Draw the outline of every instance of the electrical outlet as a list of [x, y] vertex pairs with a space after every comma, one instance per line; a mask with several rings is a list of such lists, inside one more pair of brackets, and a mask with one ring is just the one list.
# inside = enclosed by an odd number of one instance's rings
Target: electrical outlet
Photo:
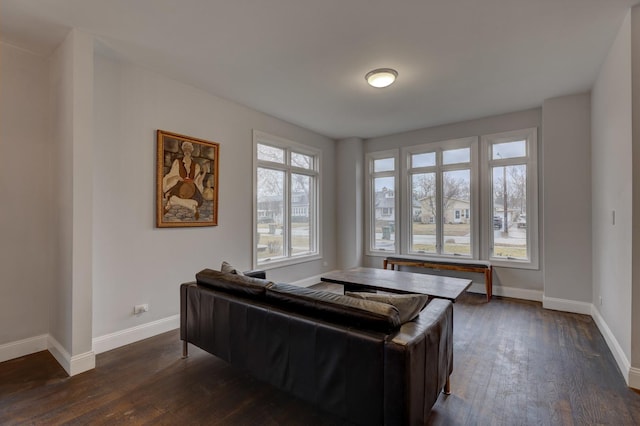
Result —
[[135, 305], [134, 308], [134, 314], [137, 315], [141, 314], [145, 312], [148, 312], [149, 308], [149, 305], [147, 304], [141, 304], [139, 305]]

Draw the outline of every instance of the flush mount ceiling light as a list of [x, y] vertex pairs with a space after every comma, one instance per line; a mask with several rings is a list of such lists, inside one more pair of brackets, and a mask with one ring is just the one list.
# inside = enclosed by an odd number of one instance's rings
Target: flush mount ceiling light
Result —
[[388, 68], [381, 68], [370, 71], [366, 74], [365, 78], [368, 83], [372, 86], [378, 88], [383, 88], [388, 86], [392, 84], [395, 80], [398, 74], [396, 70]]

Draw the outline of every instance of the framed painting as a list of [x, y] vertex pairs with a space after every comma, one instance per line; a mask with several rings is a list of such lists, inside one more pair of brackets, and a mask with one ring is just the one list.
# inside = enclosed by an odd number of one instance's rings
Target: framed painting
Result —
[[169, 132], [157, 129], [156, 222], [156, 227], [189, 227], [216, 226], [218, 219], [219, 144], [217, 143]]

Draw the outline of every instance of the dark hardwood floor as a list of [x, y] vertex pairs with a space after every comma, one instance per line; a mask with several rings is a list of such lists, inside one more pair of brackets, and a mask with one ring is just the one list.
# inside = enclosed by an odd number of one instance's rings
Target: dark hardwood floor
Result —
[[[451, 380], [452, 395], [441, 395], [432, 412], [429, 425], [640, 425], [640, 394], [628, 389], [601, 335], [590, 317], [544, 310], [539, 303], [497, 298], [486, 304], [483, 295], [465, 294], [454, 307], [454, 370]], [[181, 344], [177, 330], [98, 355], [96, 369], [69, 379], [47, 351], [0, 363], [0, 424], [89, 424], [326, 425], [344, 424], [341, 420], [256, 380], [213, 356], [191, 346], [189, 359], [181, 359]]]

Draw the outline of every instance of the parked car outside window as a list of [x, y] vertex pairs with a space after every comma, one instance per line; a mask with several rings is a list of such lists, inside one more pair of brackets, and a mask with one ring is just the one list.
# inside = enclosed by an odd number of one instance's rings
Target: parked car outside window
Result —
[[524, 213], [520, 214], [518, 219], [516, 223], [518, 228], [526, 228], [526, 215], [527, 214]]
[[502, 224], [503, 222], [501, 217], [499, 216], [494, 216], [493, 219], [493, 225], [494, 229], [500, 229], [502, 228]]

